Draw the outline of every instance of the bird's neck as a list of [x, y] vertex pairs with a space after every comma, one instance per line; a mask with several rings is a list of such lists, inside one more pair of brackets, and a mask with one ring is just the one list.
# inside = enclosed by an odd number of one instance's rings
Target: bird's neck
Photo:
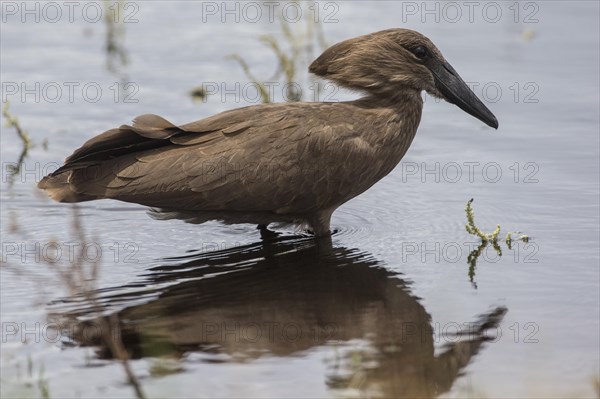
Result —
[[401, 114], [405, 115], [408, 113], [413, 114], [417, 113], [420, 115], [423, 105], [423, 100], [420, 91], [409, 89], [400, 89], [392, 93], [386, 93], [385, 95], [377, 94], [370, 94], [356, 101], [358, 103], [365, 106], [369, 106], [374, 108], [389, 109]]
[[423, 101], [419, 92], [406, 90], [397, 92], [393, 97], [371, 96], [356, 100], [356, 105], [364, 109], [365, 123], [369, 128], [361, 130], [361, 138], [370, 144], [375, 151], [372, 153], [374, 170], [377, 169], [377, 180], [388, 174], [400, 161], [409, 148], [415, 136], [421, 117]]
[[[419, 91], [408, 89], [400, 89], [392, 95], [383, 96], [381, 95], [370, 95], [355, 101], [356, 106], [375, 111], [378, 119], [380, 119], [377, 124], [384, 121], [388, 128], [384, 135], [386, 142], [390, 141], [394, 142], [401, 138], [410, 142], [414, 136], [419, 125], [421, 117], [423, 105], [423, 100]], [[372, 132], [377, 136], [380, 141], [382, 132]]]

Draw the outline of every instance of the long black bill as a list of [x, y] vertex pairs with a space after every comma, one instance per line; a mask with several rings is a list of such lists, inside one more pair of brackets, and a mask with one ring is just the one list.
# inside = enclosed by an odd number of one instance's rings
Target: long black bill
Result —
[[454, 104], [464, 111], [480, 120], [489, 126], [498, 129], [498, 121], [491, 111], [484, 105], [463, 80], [450, 64], [445, 62], [437, 62], [430, 68], [435, 78], [435, 85], [445, 98], [449, 102]]

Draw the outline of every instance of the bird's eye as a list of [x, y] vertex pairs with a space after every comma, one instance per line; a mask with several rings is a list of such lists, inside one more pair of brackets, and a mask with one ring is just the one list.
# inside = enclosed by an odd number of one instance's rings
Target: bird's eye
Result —
[[417, 57], [421, 59], [425, 58], [428, 54], [428, 51], [426, 47], [422, 46], [418, 46], [413, 49], [412, 50], [413, 54]]

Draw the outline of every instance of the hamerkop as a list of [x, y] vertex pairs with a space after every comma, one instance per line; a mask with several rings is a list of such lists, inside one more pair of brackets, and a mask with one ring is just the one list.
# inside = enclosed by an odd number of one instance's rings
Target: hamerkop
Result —
[[347, 40], [330, 47], [310, 65], [309, 71], [338, 85], [365, 94], [361, 99], [346, 102], [261, 104], [227, 111], [201, 120], [178, 126], [156, 115], [143, 115], [134, 119], [133, 124], [109, 130], [91, 139], [67, 158], [63, 166], [38, 183], [54, 199], [61, 202], [77, 202], [100, 199], [113, 199], [149, 206], [154, 217], [161, 219], [179, 218], [195, 224], [215, 219], [227, 223], [253, 223], [265, 228], [270, 222], [306, 226], [317, 236], [329, 235], [331, 214], [342, 204], [365, 191], [394, 169], [409, 148], [420, 121], [423, 103], [421, 94], [423, 90], [435, 97], [441, 97], [494, 128], [498, 127], [497, 119], [469, 88], [430, 40], [417, 32], [405, 29], [390, 29]]

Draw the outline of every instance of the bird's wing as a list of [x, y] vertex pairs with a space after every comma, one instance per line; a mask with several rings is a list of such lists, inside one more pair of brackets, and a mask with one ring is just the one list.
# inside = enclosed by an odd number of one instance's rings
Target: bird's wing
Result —
[[70, 190], [88, 197], [117, 199], [161, 208], [185, 210], [205, 210], [301, 212], [321, 208], [335, 196], [348, 189], [348, 182], [336, 175], [335, 168], [343, 167], [348, 155], [339, 149], [352, 138], [352, 129], [361, 116], [354, 113], [354, 109], [337, 104], [335, 111], [330, 104], [314, 103], [270, 104], [236, 109], [188, 124], [177, 126], [156, 115], [144, 115], [135, 119], [133, 125], [110, 130], [88, 141], [68, 158], [65, 164], [55, 175], [69, 171]]

